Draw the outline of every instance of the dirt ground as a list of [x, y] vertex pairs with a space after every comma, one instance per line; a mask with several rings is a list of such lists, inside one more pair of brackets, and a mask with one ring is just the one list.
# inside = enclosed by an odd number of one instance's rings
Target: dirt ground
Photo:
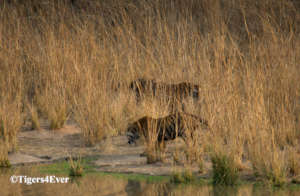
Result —
[[[18, 135], [18, 152], [9, 154], [9, 159], [12, 165], [21, 165], [45, 163], [49, 163], [66, 159], [72, 156], [90, 157], [91, 156], [96, 157], [95, 165], [99, 171], [113, 172], [146, 174], [155, 175], [168, 175], [175, 171], [173, 170], [179, 171], [184, 169], [184, 165], [178, 166], [174, 166], [172, 156], [171, 154], [177, 146], [184, 145], [182, 140], [173, 141], [167, 144], [167, 149], [164, 163], [160, 162], [153, 164], [147, 164], [147, 158], [139, 155], [144, 152], [144, 144], [134, 145], [128, 144], [127, 136], [115, 136], [104, 140], [95, 146], [93, 147], [85, 147], [84, 142], [80, 134], [79, 128], [74, 125], [66, 125], [65, 127], [59, 130], [48, 130], [46, 126], [40, 130], [23, 130]], [[195, 173], [198, 169], [196, 166], [191, 168]], [[210, 167], [208, 161], [206, 167]]]

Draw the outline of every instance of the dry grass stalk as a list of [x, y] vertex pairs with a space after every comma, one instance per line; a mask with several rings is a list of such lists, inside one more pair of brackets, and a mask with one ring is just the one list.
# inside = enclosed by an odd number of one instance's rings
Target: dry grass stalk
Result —
[[[34, 103], [37, 107], [50, 122], [52, 129], [62, 128], [68, 117], [75, 120], [81, 128], [87, 144], [94, 144], [107, 136], [117, 134], [124, 130], [130, 119], [140, 116], [166, 115], [170, 109], [167, 97], [160, 95], [145, 97], [139, 105], [134, 101], [132, 92], [128, 91], [129, 83], [137, 78], [153, 79], [159, 82], [170, 84], [188, 82], [199, 85], [199, 100], [195, 101], [183, 100], [185, 111], [207, 119], [210, 124], [210, 133], [202, 137], [206, 140], [197, 148], [191, 148], [190, 157], [198, 151], [205, 154], [204, 147], [211, 152], [219, 148], [224, 150], [225, 154], [233, 157], [234, 162], [242, 164], [245, 159], [251, 161], [255, 168], [264, 176], [270, 176], [264, 170], [268, 167], [273, 168], [273, 182], [280, 184], [286, 176], [286, 169], [293, 161], [286, 161], [286, 148], [296, 149], [299, 137], [300, 108], [299, 99], [300, 86], [299, 55], [300, 51], [299, 26], [299, 5], [292, 1], [265, 0], [253, 5], [250, 0], [242, 1], [194, 1], [183, 4], [175, 0], [173, 4], [167, 4], [162, 1], [143, 1], [127, 3], [120, 1], [105, 1], [93, 4], [76, 3], [76, 8], [65, 1], [50, 3], [46, 1], [30, 1], [24, 4], [1, 2], [0, 45], [0, 139], [12, 148], [16, 146], [16, 135], [21, 126], [24, 104], [28, 100]], [[261, 149], [268, 149], [263, 153], [259, 153]]]

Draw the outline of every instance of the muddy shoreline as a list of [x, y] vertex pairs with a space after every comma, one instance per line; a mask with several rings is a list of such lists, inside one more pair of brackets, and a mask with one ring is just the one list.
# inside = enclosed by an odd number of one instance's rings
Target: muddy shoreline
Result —
[[[179, 172], [184, 172], [186, 169], [185, 165], [181, 164], [174, 164], [172, 154], [176, 147], [185, 145], [182, 139], [172, 141], [167, 144], [165, 161], [149, 164], [148, 165], [146, 157], [139, 155], [144, 152], [144, 146], [141, 142], [139, 145], [129, 145], [128, 140], [126, 136], [115, 136], [105, 139], [98, 144], [92, 147], [85, 147], [79, 128], [75, 125], [66, 125], [65, 127], [59, 130], [50, 130], [46, 129], [36, 130], [23, 130], [18, 135], [18, 151], [15, 153], [10, 153], [8, 156], [9, 161], [13, 167], [32, 166], [38, 166], [49, 165], [69, 160], [71, 158], [76, 159], [79, 155], [83, 161], [89, 159], [89, 165], [93, 167], [93, 171], [98, 172], [145, 175], [158, 176], [169, 176]], [[192, 171], [196, 176], [205, 179], [212, 179], [212, 167], [211, 162], [208, 157], [204, 162], [203, 172], [199, 174], [199, 169], [198, 165], [189, 166], [188, 169]], [[249, 167], [240, 171], [239, 174], [241, 180], [247, 182], [256, 182], [260, 179], [256, 179], [251, 168]], [[291, 182], [296, 179], [296, 184], [300, 184], [300, 177], [287, 180]]]
[[[44, 164], [49, 164], [67, 160], [71, 157], [75, 158], [79, 156], [82, 158], [91, 158], [95, 159], [92, 163], [95, 167], [97, 171], [107, 172], [130, 173], [154, 175], [170, 175], [175, 171], [180, 171], [185, 169], [184, 165], [174, 165], [173, 163], [171, 154], [176, 145], [184, 145], [182, 141], [174, 141], [167, 145], [166, 161], [164, 163], [160, 162], [152, 164], [147, 164], [147, 158], [139, 155], [144, 152], [144, 148], [143, 144], [137, 145], [129, 145], [126, 136], [114, 136], [104, 140], [98, 144], [92, 147], [88, 147], [84, 146], [84, 142], [81, 137], [79, 128], [74, 125], [66, 125], [65, 127], [59, 130], [50, 130], [46, 129], [36, 130], [23, 130], [18, 135], [18, 151], [15, 153], [10, 153], [8, 158], [12, 166], [22, 166]], [[198, 170], [197, 166], [189, 168], [196, 174]]]

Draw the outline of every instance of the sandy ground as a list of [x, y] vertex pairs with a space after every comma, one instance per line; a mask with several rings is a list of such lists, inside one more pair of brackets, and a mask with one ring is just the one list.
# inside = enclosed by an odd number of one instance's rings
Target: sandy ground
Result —
[[[18, 135], [18, 152], [16, 153], [9, 154], [9, 159], [12, 165], [23, 165], [30, 164], [49, 163], [66, 159], [71, 156], [76, 156], [80, 155], [82, 157], [92, 156], [98, 158], [94, 162], [98, 169], [96, 170], [110, 172], [135, 173], [157, 175], [168, 175], [177, 170], [184, 169], [184, 166], [174, 166], [172, 159], [171, 152], [175, 150], [175, 146], [184, 144], [183, 141], [178, 140], [167, 144], [166, 158], [163, 164], [161, 161], [154, 164], [147, 164], [146, 158], [139, 155], [144, 152], [144, 145], [142, 144], [136, 146], [127, 144], [127, 136], [117, 136], [106, 139], [93, 147], [85, 147], [79, 128], [74, 125], [66, 125], [65, 127], [59, 130], [50, 130], [46, 129], [38, 130], [23, 130]], [[199, 169], [195, 166], [192, 170], [196, 172]]]

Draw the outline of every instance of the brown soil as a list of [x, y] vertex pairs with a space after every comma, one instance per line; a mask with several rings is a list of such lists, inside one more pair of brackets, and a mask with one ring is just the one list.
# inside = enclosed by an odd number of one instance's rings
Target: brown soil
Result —
[[[45, 163], [49, 163], [69, 158], [71, 156], [78, 156], [85, 157], [90, 156], [97, 157], [97, 160], [94, 162], [98, 171], [130, 173], [135, 173], [155, 175], [168, 175], [175, 171], [184, 169], [184, 166], [174, 166], [171, 154], [174, 150], [176, 146], [184, 145], [182, 140], [173, 141], [167, 144], [167, 149], [164, 163], [160, 162], [153, 164], [147, 164], [146, 158], [139, 155], [144, 152], [144, 147], [142, 144], [135, 146], [127, 144], [127, 136], [115, 136], [104, 140], [95, 146], [93, 147], [85, 147], [79, 128], [74, 125], [66, 125], [65, 127], [59, 130], [50, 130], [46, 129], [38, 130], [23, 130], [18, 135], [18, 152], [9, 154], [9, 159], [12, 165], [21, 165]], [[192, 170], [197, 172], [198, 168], [195, 166]]]

